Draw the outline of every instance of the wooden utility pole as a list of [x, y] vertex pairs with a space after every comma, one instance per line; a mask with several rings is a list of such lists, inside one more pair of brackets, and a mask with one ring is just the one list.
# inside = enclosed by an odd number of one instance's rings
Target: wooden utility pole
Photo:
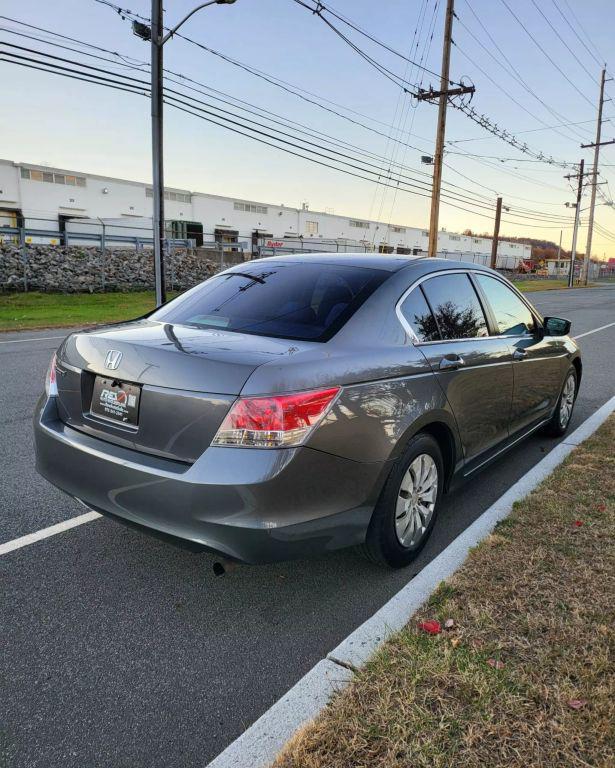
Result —
[[594, 160], [592, 176], [592, 186], [588, 225], [587, 240], [583, 267], [582, 280], [583, 284], [588, 285], [589, 265], [591, 258], [591, 250], [593, 233], [594, 215], [596, 195], [599, 155], [601, 136], [602, 117], [604, 98], [604, 91], [606, 72], [606, 68], [603, 68], [601, 75], [601, 80], [596, 133], [596, 139], [594, 144], [582, 145], [582, 148], [590, 147], [594, 146]]
[[445, 135], [447, 102], [449, 97], [455, 95], [472, 94], [475, 90], [473, 86], [463, 86], [453, 89], [449, 89], [450, 81], [449, 76], [452, 39], [452, 30], [454, 14], [454, 0], [447, 0], [447, 6], [445, 20], [441, 74], [439, 91], [434, 91], [432, 87], [428, 91], [420, 89], [416, 96], [419, 101], [430, 101], [438, 99], [438, 118], [432, 188], [428, 253], [429, 257], [435, 257], [437, 253], [437, 242], [440, 198]]
[[[572, 241], [569, 273], [568, 280], [568, 287], [572, 289], [574, 282], [574, 271], [580, 214], [584, 175], [584, 159], [581, 159], [579, 167], [577, 197], [575, 207], [575, 216]], [[570, 179], [575, 177], [569, 175], [564, 178]]]
[[492, 269], [496, 268], [498, 244], [500, 225], [502, 206], [502, 197], [498, 197], [497, 199], [495, 219], [494, 232], [492, 243], [491, 260], [490, 265]]
[[432, 190], [428, 252], [429, 257], [435, 257], [437, 253], [437, 242], [442, 171], [445, 136], [447, 100], [448, 96], [446, 91], [449, 86], [450, 58], [452, 39], [452, 29], [454, 14], [454, 0], [447, 0], [447, 6], [445, 20], [440, 89], [443, 93], [439, 96], [438, 121], [432, 185]]

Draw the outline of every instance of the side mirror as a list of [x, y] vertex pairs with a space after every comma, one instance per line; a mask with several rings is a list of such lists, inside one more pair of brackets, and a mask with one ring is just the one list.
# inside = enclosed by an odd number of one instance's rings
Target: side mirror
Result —
[[546, 336], [565, 336], [569, 334], [571, 329], [571, 321], [562, 318], [552, 317], [544, 317], [544, 332]]

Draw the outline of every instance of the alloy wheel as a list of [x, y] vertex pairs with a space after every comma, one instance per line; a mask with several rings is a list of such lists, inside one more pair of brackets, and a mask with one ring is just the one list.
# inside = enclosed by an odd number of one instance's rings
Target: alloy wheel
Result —
[[438, 491], [438, 470], [434, 459], [428, 454], [419, 454], [410, 464], [402, 480], [398, 494], [395, 515], [395, 528], [398, 541], [404, 547], [415, 547], [425, 535], [434, 512]]
[[570, 419], [574, 405], [575, 395], [575, 377], [570, 373], [566, 381], [562, 392], [559, 413], [559, 421], [562, 429], [566, 427]]

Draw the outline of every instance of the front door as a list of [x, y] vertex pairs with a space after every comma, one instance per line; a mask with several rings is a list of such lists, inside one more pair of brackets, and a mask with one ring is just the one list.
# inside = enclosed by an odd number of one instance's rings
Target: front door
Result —
[[529, 429], [550, 417], [556, 403], [568, 364], [566, 351], [556, 337], [543, 337], [538, 320], [524, 301], [504, 282], [492, 276], [476, 273], [475, 278], [490, 307], [500, 334], [508, 340], [512, 353], [514, 386], [510, 423], [511, 434]]
[[437, 336], [435, 340], [420, 344], [420, 349], [427, 358], [456, 418], [467, 467], [485, 460], [508, 438], [513, 385], [511, 350], [507, 340], [490, 336], [487, 318], [476, 291], [467, 273], [457, 271], [431, 277], [422, 282], [419, 288], [429, 307], [437, 328]]

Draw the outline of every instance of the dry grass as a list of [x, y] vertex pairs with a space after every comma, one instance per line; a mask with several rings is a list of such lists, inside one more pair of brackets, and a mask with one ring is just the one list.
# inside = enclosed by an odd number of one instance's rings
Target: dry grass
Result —
[[[462, 569], [438, 591], [403, 631], [392, 638], [356, 677], [349, 687], [337, 694], [320, 717], [293, 738], [275, 762], [275, 768], [373, 768], [516, 767], [614, 766], [615, 689], [612, 656], [615, 610], [615, 416], [611, 418], [594, 437], [579, 448], [541, 487], [521, 502], [489, 538], [474, 551]], [[453, 620], [455, 627], [433, 637], [417, 628], [424, 619]]]

